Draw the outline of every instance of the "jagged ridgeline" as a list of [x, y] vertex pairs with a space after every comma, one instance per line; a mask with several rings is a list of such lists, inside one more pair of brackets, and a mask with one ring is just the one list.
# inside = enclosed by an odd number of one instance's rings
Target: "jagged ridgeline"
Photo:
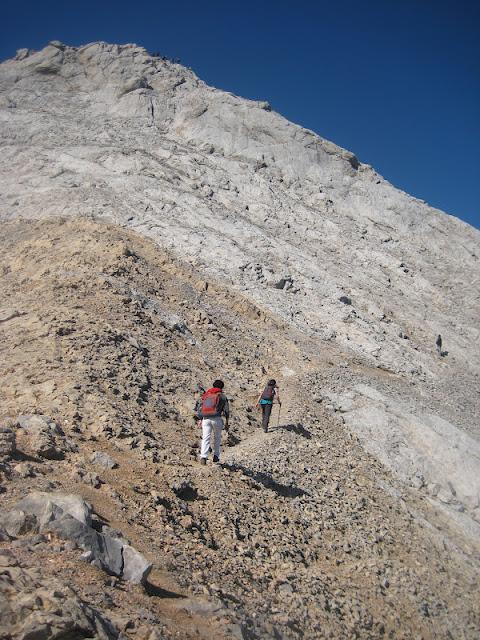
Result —
[[[478, 231], [400, 191], [349, 152], [284, 119], [265, 102], [249, 101], [207, 86], [186, 68], [134, 45], [96, 43], [75, 49], [54, 41], [39, 53], [24, 49], [0, 66], [0, 271], [1, 473], [0, 552], [1, 625], [9, 638], [97, 637], [102, 638], [477, 638], [479, 634], [480, 447], [478, 425], [479, 315]], [[199, 385], [206, 386], [221, 376], [232, 408], [231, 429], [224, 437], [220, 465], [198, 465], [200, 431], [191, 416]], [[280, 417], [275, 408], [269, 433], [263, 433], [254, 402], [269, 377], [277, 379], [283, 402]]]

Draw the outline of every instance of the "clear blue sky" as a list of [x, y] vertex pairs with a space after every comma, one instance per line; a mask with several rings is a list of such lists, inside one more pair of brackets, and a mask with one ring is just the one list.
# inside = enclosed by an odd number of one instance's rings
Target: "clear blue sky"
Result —
[[352, 151], [398, 187], [480, 228], [480, 2], [472, 0], [264, 0], [231, 2], [216, 0], [119, 0], [70, 2], [51, 0], [21, 2], [4, 2], [0, 11], [0, 59], [12, 57], [18, 47], [42, 48], [51, 38], [75, 46], [98, 40], [116, 43], [134, 42], [168, 57], [178, 58], [208, 83], [248, 98], [268, 100], [277, 112]]

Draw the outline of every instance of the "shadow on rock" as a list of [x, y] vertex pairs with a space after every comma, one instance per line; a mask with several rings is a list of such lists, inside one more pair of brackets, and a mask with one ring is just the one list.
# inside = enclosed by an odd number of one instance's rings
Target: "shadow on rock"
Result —
[[16, 449], [11, 455], [11, 460], [18, 462], [30, 462], [38, 464], [42, 464], [44, 461], [43, 459], [37, 456], [32, 455], [23, 451], [24, 450]]
[[299, 424], [293, 424], [281, 425], [277, 427], [273, 427], [269, 428], [269, 431], [275, 431], [280, 430], [292, 432], [297, 434], [305, 438], [309, 439], [313, 438], [311, 432], [306, 429], [302, 424], [298, 423]]
[[147, 581], [144, 585], [145, 590], [148, 595], [152, 597], [157, 597], [167, 599], [181, 599], [186, 597], [185, 595], [170, 591], [152, 583]]
[[182, 500], [187, 502], [200, 501], [205, 500], [208, 498], [199, 494], [197, 489], [191, 480], [187, 478], [181, 478], [176, 480], [171, 484], [171, 488], [177, 497]]
[[293, 498], [305, 495], [308, 495], [306, 491], [297, 487], [281, 484], [274, 480], [269, 474], [249, 469], [241, 465], [235, 463], [233, 464], [221, 465], [225, 468], [232, 471], [241, 471], [246, 476], [267, 488], [272, 490], [280, 496], [289, 498]]

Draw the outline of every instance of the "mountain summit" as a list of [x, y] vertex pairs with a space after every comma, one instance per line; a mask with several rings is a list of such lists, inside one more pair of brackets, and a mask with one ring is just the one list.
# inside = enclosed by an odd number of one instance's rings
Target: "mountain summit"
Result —
[[[479, 613], [455, 600], [469, 591], [470, 567], [478, 567], [480, 523], [479, 340], [479, 231], [397, 189], [353, 154], [276, 114], [268, 102], [247, 100], [205, 85], [191, 70], [137, 46], [94, 43], [76, 48], [54, 41], [39, 53], [24, 49], [0, 66], [0, 218], [4, 232], [2, 255], [5, 400], [1, 415], [11, 417], [9, 428], [31, 453], [33, 431], [59, 449], [64, 462], [33, 472], [50, 478], [58, 491], [74, 488], [62, 479], [61, 465], [74, 462], [83, 495], [94, 503], [103, 490], [109, 516], [121, 527], [121, 512], [127, 513], [128, 535], [156, 563], [146, 542], [161, 535], [171, 567], [182, 587], [210, 598], [206, 608], [216, 606], [240, 638], [322, 637], [324, 627], [336, 637], [409, 637], [419, 627], [423, 637], [474, 637]], [[213, 379], [222, 374], [239, 416], [227, 441], [224, 469], [198, 471], [195, 464], [197, 433], [189, 421], [189, 395], [201, 376]], [[274, 374], [290, 407], [276, 434], [260, 434], [253, 409], [256, 384]], [[120, 463], [119, 471], [110, 468], [95, 490], [92, 441]], [[11, 491], [9, 507], [36, 483], [26, 471]], [[48, 424], [18, 419], [18, 415], [49, 415], [63, 435]], [[416, 590], [415, 554], [425, 571], [426, 591]], [[381, 607], [390, 584], [394, 585], [391, 620]], [[140, 477], [132, 460], [139, 454], [146, 471]], [[368, 596], [362, 596], [361, 572], [368, 574]], [[223, 637], [209, 627], [194, 637]], [[457, 597], [444, 583], [460, 579]], [[158, 515], [164, 528], [160, 535], [152, 522]], [[87, 633], [99, 633], [96, 620]]]
[[[478, 231], [397, 190], [357, 157], [273, 112], [268, 103], [249, 101], [207, 86], [185, 67], [148, 54], [143, 48], [95, 43], [77, 49], [54, 42], [37, 54], [23, 50], [1, 66], [2, 144], [4, 150], [0, 167], [3, 187], [0, 205], [1, 217], [67, 215], [99, 216], [147, 235], [204, 271], [231, 283], [286, 319], [325, 340], [333, 340], [386, 368], [407, 373], [414, 367], [430, 371], [436, 334], [446, 335], [446, 346], [466, 371], [478, 361], [478, 334], [475, 326], [479, 314], [472, 288], [478, 276]], [[348, 309], [338, 300], [343, 296], [354, 302]], [[208, 255], [213, 243], [215, 259]], [[409, 333], [411, 341], [397, 337]]]

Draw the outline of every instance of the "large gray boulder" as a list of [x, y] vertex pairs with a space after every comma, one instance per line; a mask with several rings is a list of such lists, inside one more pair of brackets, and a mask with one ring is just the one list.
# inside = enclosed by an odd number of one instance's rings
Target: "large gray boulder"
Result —
[[62, 539], [71, 541], [86, 552], [86, 558], [110, 574], [128, 579], [124, 574], [123, 548], [125, 543], [120, 539], [98, 532], [67, 514], [63, 515], [47, 524], [42, 528], [42, 532], [50, 532]]
[[[54, 519], [60, 515], [59, 510], [69, 515], [85, 525], [91, 526], [91, 521], [92, 507], [79, 494], [67, 494], [60, 492], [47, 493], [45, 492], [32, 492], [17, 503], [16, 507], [34, 515], [38, 518], [40, 523], [44, 524]], [[56, 517], [55, 512], [58, 512]]]
[[0, 513], [0, 522], [9, 536], [16, 536], [33, 531], [44, 533], [52, 533], [61, 539], [71, 541], [86, 552], [86, 558], [109, 573], [135, 583], [144, 584], [152, 568], [152, 564], [122, 538], [96, 531], [91, 525], [92, 508], [81, 496], [73, 494], [33, 492], [18, 502], [12, 511]]

